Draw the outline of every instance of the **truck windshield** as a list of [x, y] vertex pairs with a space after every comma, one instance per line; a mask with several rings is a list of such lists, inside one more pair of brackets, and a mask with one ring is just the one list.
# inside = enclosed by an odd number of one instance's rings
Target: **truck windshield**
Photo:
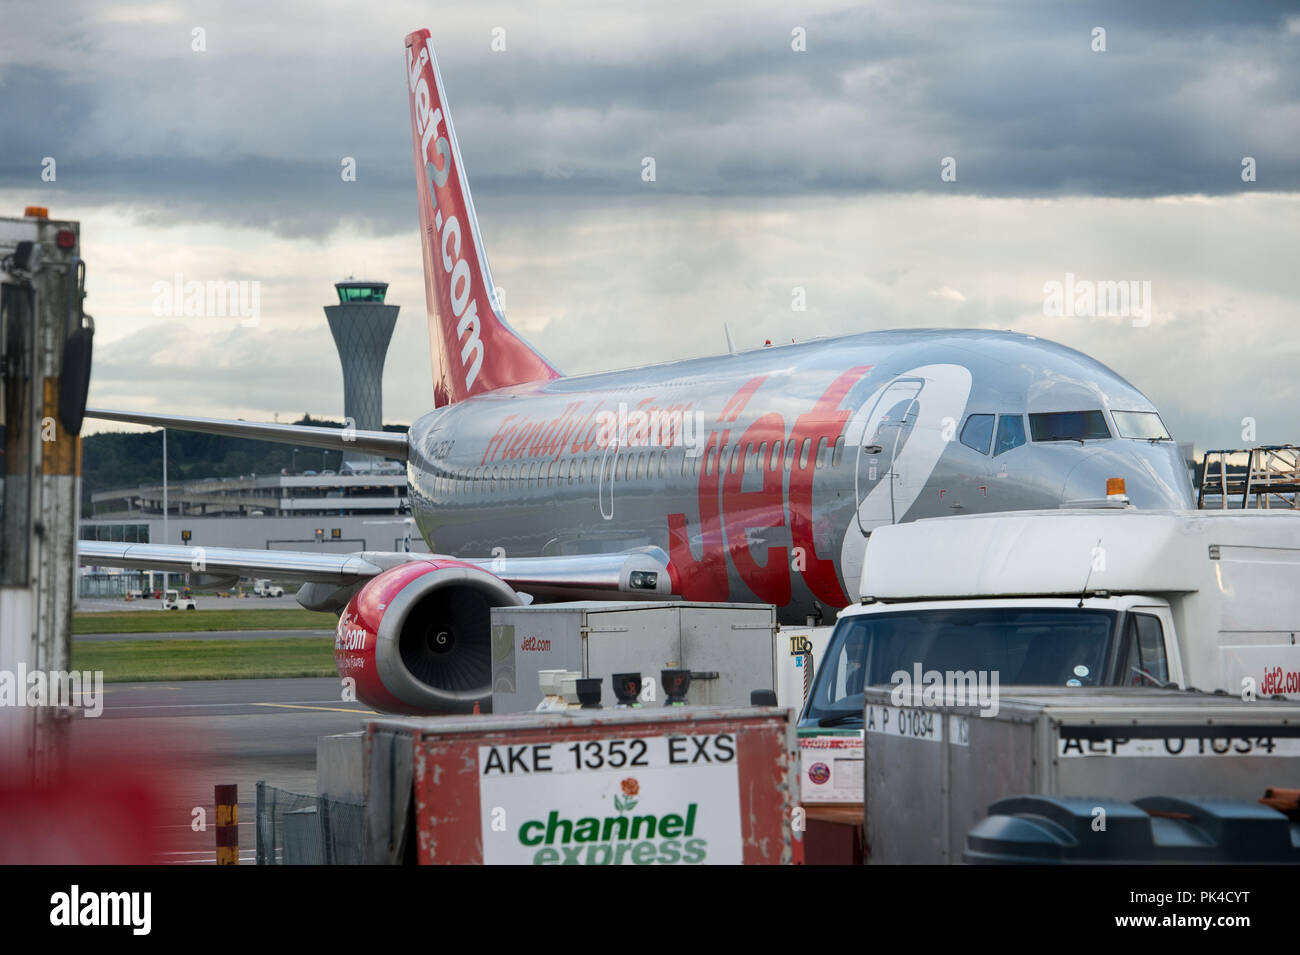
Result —
[[1086, 686], [1099, 684], [1104, 678], [1116, 619], [1115, 611], [1053, 607], [1004, 607], [940, 609], [852, 615], [840, 619], [818, 668], [801, 725], [862, 725], [863, 686], [890, 685], [895, 672], [936, 671], [980, 671], [998, 674], [999, 686], [1022, 685]]

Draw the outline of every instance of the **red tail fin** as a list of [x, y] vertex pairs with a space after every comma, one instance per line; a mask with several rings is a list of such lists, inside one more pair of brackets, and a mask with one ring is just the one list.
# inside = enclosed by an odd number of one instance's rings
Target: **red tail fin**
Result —
[[497, 301], [451, 119], [428, 30], [419, 30], [406, 37], [406, 68], [410, 97], [428, 318], [436, 406], [442, 406], [473, 395], [524, 382], [558, 378], [560, 373], [508, 326]]

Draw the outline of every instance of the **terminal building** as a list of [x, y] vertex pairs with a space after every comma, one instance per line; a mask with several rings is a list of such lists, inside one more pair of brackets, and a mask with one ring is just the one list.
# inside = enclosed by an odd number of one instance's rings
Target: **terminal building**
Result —
[[[362, 454], [343, 454], [337, 469], [305, 470], [275, 475], [253, 475], [161, 483], [101, 491], [92, 494], [90, 512], [81, 516], [80, 535], [83, 540], [338, 552], [370, 550], [428, 551], [411, 522], [405, 468], [400, 463]], [[382, 373], [400, 306], [385, 303], [387, 283], [349, 280], [335, 284], [340, 303], [324, 307], [344, 373], [344, 420], [359, 430], [382, 429]], [[141, 587], [146, 573], [112, 568], [82, 568], [80, 596], [119, 596]], [[325, 461], [314, 448], [307, 460]]]

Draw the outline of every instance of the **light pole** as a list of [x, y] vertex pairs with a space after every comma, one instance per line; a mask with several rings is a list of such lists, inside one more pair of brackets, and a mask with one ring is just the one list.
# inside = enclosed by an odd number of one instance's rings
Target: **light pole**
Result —
[[[167, 431], [164, 427], [162, 431], [163, 452], [163, 544], [168, 543], [168, 508], [167, 441]], [[168, 585], [168, 573], [164, 570], [162, 596], [165, 601]]]

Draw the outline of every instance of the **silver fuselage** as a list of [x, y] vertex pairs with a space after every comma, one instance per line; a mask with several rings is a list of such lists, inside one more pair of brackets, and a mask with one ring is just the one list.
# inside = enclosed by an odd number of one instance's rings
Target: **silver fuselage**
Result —
[[973, 330], [914, 330], [871, 333], [513, 387], [437, 409], [411, 426], [408, 470], [414, 519], [433, 552], [464, 557], [561, 556], [657, 547], [667, 555], [674, 592], [693, 600], [773, 602], [787, 623], [821, 612], [826, 619], [857, 596], [867, 535], [877, 525], [928, 517], [1051, 507], [1070, 501], [1105, 498], [1107, 478], [1125, 478], [1128, 497], [1137, 508], [1193, 507], [1189, 476], [1173, 442], [1118, 438], [1025, 443], [996, 454], [977, 451], [960, 440], [968, 415], [1102, 410], [1113, 435], [1117, 435], [1110, 411], [1155, 411], [1140, 391], [1098, 362], [1064, 346], [1014, 333]]

